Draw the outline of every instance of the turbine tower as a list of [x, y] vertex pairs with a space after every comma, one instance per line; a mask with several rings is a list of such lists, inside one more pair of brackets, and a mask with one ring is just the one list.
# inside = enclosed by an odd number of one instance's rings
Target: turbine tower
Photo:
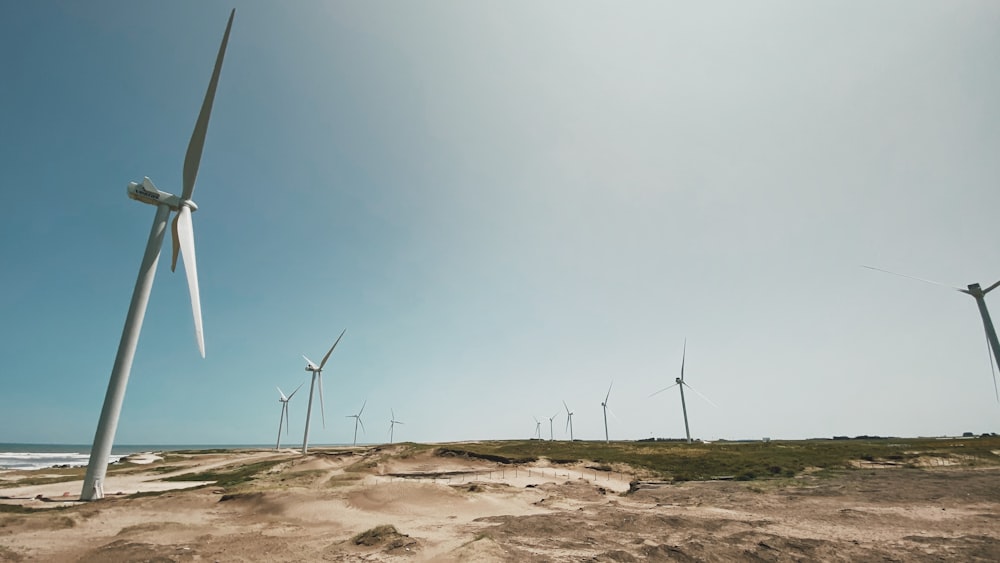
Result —
[[606, 436], [606, 443], [610, 442], [609, 438], [607, 421], [608, 407], [607, 405], [610, 394], [611, 389], [613, 385], [613, 380], [609, 388], [605, 400], [601, 404], [603, 409], [604, 419], [604, 424]]
[[394, 443], [393, 442], [393, 430], [395, 424], [405, 424], [401, 421], [395, 420], [394, 411], [391, 409], [390, 432], [390, 444]]
[[141, 184], [129, 182], [126, 193], [131, 199], [156, 206], [156, 211], [132, 296], [98, 424], [81, 494], [81, 500], [94, 500], [102, 498], [109, 457], [112, 447], [137, 344], [153, 283], [168, 218], [171, 212], [178, 212], [172, 224], [172, 239], [173, 245], [171, 270], [175, 270], [178, 254], [182, 256], [191, 299], [196, 339], [201, 357], [205, 356], [202, 322], [191, 214], [197, 207], [191, 199], [197, 175], [215, 94], [235, 12], [235, 8], [230, 14], [206, 94], [187, 149], [183, 167], [182, 196], [178, 196], [158, 190], [149, 178], [144, 178]]
[[563, 401], [566, 411], [567, 415], [567, 424], [566, 426], [570, 434], [570, 440], [572, 441], [574, 440], [573, 433], [573, 429], [572, 420], [573, 412], [571, 412], [565, 402]]
[[275, 450], [280, 449], [280, 440], [282, 427], [282, 423], [284, 422], [286, 435], [288, 432], [289, 425], [288, 420], [289, 402], [294, 395], [301, 387], [305, 383], [301, 383], [287, 398], [279, 387], [277, 387], [280, 396], [279, 401], [282, 405], [281, 412], [279, 416], [279, 423], [278, 436]]
[[[1000, 362], [1000, 344], [985, 301], [985, 295], [1000, 286], [1000, 280], [985, 289], [978, 283], [969, 284], [966, 289], [959, 288], [936, 282], [869, 266], [862, 266], [869, 269], [899, 276], [949, 288], [968, 295], [974, 298], [981, 316], [987, 341], [990, 360], [991, 370], [994, 369], [994, 362]], [[1000, 390], [997, 383], [996, 372], [993, 371], [993, 379], [996, 399], [1000, 403]]]
[[319, 381], [319, 396], [321, 404], [321, 417], [324, 429], [325, 427], [325, 407], [323, 403], [322, 370], [336, 346], [346, 331], [346, 327], [331, 347], [318, 366], [307, 357], [303, 355], [303, 357], [307, 362], [305, 370], [312, 373], [310, 391], [306, 417], [302, 451], [303, 455], [307, 453], [309, 431], [314, 388]]
[[550, 441], [554, 440], [553, 429], [553, 424], [554, 418], [558, 416], [558, 410], [555, 414], [548, 418], [550, 422]]
[[690, 444], [692, 443], [689, 427], [684, 391], [685, 386], [695, 392], [711, 405], [715, 406], [714, 403], [684, 381], [684, 370], [686, 355], [686, 338], [682, 354], [682, 361], [680, 377], [675, 378], [675, 383], [650, 395], [651, 397], [676, 386], [679, 387], [683, 413], [687, 443]]
[[354, 435], [354, 440], [353, 445], [356, 446], [357, 431], [359, 423], [361, 426], [363, 431], [365, 430], [361, 416], [366, 405], [366, 400], [365, 400], [362, 407], [357, 414], [351, 415], [346, 415], [347, 418], [355, 418]]

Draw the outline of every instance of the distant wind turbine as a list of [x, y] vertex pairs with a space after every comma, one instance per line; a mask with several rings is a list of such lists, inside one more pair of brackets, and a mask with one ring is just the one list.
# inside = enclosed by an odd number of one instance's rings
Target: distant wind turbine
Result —
[[353, 445], [357, 446], [356, 445], [357, 431], [359, 423], [363, 431], [365, 430], [361, 416], [366, 405], [366, 400], [365, 400], [362, 407], [357, 414], [351, 415], [346, 415], [347, 418], [355, 418], [354, 435], [354, 441]]
[[541, 423], [537, 418], [537, 417], [532, 416], [536, 423], [535, 432], [535, 434], [536, 438], [540, 440], [540, 433]]
[[318, 366], [306, 356], [302, 356], [307, 362], [305, 370], [312, 373], [309, 398], [306, 417], [302, 451], [303, 455], [307, 453], [309, 431], [314, 389], [318, 380], [319, 386], [319, 395], [321, 406], [321, 417], [324, 429], [325, 427], [325, 407], [323, 403], [323, 390], [321, 377], [323, 368], [337, 345], [346, 331], [345, 328], [328, 351]]
[[284, 422], [286, 435], [288, 432], [289, 424], [288, 422], [289, 402], [296, 392], [301, 388], [304, 383], [301, 383], [291, 394], [286, 397], [280, 388], [281, 387], [277, 387], [280, 396], [279, 401], [282, 405], [281, 412], [279, 416], [279, 423], [278, 436], [276, 445], [276, 449], [280, 449], [280, 440], [282, 428], [282, 423]]
[[607, 405], [610, 394], [611, 389], [613, 385], [613, 380], [610, 385], [605, 399], [601, 404], [603, 410], [604, 418], [604, 422], [606, 437], [606, 442], [609, 443], [610, 442], [609, 438], [607, 421], [608, 407]]
[[554, 419], [559, 415], [558, 410], [555, 414], [548, 418], [550, 422], [550, 441], [554, 440], [553, 427], [553, 423]]
[[970, 284], [964, 289], [932, 281], [869, 266], [862, 266], [865, 268], [949, 288], [968, 295], [974, 298], [978, 307], [983, 324], [988, 346], [988, 350], [995, 391], [996, 400], [1000, 403], [1000, 389], [998, 385], [994, 363], [1000, 361], [1000, 344], [985, 302], [985, 295], [1000, 286], [1000, 280], [993, 284], [984, 290], [979, 283]]
[[682, 361], [680, 377], [675, 378], [675, 383], [650, 395], [651, 397], [676, 386], [679, 387], [687, 441], [688, 444], [692, 443], [689, 426], [684, 393], [684, 388], [687, 387], [696, 393], [709, 403], [715, 406], [713, 402], [684, 381], [684, 370], [686, 355], [686, 338], [682, 354]]
[[571, 441], [574, 441], [573, 432], [572, 417], [574, 413], [570, 411], [564, 400], [563, 402], [566, 410], [567, 416], [567, 428], [570, 434]]
[[140, 332], [152, 287], [169, 214], [174, 211], [178, 212], [172, 224], [173, 251], [171, 269], [175, 270], [178, 254], [182, 257], [190, 294], [195, 328], [195, 335], [200, 354], [204, 358], [205, 352], [191, 213], [197, 209], [192, 197], [217, 86], [235, 12], [230, 14], [207, 91], [188, 146], [183, 166], [182, 192], [180, 197], [157, 189], [147, 177], [141, 183], [129, 182], [126, 194], [132, 199], [156, 206], [156, 212], [134, 289], [98, 424], [80, 499], [85, 501], [104, 498], [103, 488], [109, 459]]
[[[390, 430], [390, 444], [394, 443], [393, 442], [393, 430], [395, 424], [405, 424], [401, 421], [395, 420], [394, 410], [393, 412], [391, 408]], [[359, 421], [360, 419], [360, 412], [359, 414]]]

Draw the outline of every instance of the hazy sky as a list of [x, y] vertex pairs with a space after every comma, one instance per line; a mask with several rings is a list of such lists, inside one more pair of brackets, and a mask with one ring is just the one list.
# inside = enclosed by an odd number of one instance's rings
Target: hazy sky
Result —
[[[148, 176], [163, 190], [179, 194], [182, 162], [231, 6], [237, 11], [194, 196], [200, 210], [193, 214], [208, 358], [197, 355], [185, 276], [170, 272], [166, 239], [115, 443], [267, 443], [274, 440], [280, 406], [275, 384], [288, 391], [307, 379], [301, 353], [318, 361], [342, 329], [348, 330], [325, 371], [327, 425], [313, 419], [312, 443], [350, 442], [354, 413], [367, 399], [365, 442], [387, 441], [390, 407], [403, 422], [396, 439], [426, 441], [529, 437], [538, 419], [572, 407], [576, 438], [604, 438], [600, 403], [611, 382], [611, 438], [683, 437], [684, 427], [677, 390], [647, 397], [674, 381], [687, 337], [687, 381], [719, 406], [687, 396], [692, 435], [703, 438], [796, 438], [867, 434], [911, 436], [1000, 431], [1000, 417], [982, 327], [973, 299], [957, 292], [859, 268], [864, 263], [957, 285], [1000, 280], [1000, 251], [994, 226], [1000, 203], [1000, 2], [661, 2], [23, 2], [0, 0], [0, 187], [5, 201], [0, 244], [0, 442], [90, 443], [93, 436], [154, 209], [126, 198], [125, 185]], [[290, 444], [301, 441], [307, 390], [292, 399]], [[555, 421], [556, 438], [566, 437], [562, 414]]]

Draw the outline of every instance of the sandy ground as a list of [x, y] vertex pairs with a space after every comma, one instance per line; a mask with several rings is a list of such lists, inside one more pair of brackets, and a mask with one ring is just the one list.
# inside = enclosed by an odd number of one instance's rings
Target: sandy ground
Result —
[[[148, 465], [128, 464], [109, 478], [107, 490], [154, 492], [182, 485], [190, 488], [133, 497], [118, 495], [93, 503], [68, 502], [63, 492], [78, 494], [80, 482], [5, 486], [45, 472], [4, 473], [1, 480], [0, 561], [226, 561], [887, 561], [1000, 561], [1000, 468], [861, 469], [772, 481], [687, 483], [629, 488], [636, 475], [622, 467], [611, 473], [580, 464], [552, 465], [544, 461], [515, 467], [472, 459], [434, 456], [430, 451], [401, 458], [392, 447], [318, 451], [302, 457], [291, 451], [247, 451], [155, 459]], [[277, 461], [250, 482], [227, 489], [202, 482], [161, 482], [164, 476], [211, 469], [227, 471], [249, 463]], [[393, 526], [363, 538], [358, 535], [383, 525]], [[41, 508], [26, 513], [19, 507]]]

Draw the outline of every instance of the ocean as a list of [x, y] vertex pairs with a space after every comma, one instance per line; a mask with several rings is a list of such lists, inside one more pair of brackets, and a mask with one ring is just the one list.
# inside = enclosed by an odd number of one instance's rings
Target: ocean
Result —
[[[86, 466], [89, 461], [91, 445], [43, 444], [22, 444], [0, 443], [0, 470], [35, 470], [58, 466]], [[145, 452], [155, 452], [187, 450], [249, 448], [268, 447], [263, 445], [117, 445], [112, 448], [109, 463], [131, 454]]]

